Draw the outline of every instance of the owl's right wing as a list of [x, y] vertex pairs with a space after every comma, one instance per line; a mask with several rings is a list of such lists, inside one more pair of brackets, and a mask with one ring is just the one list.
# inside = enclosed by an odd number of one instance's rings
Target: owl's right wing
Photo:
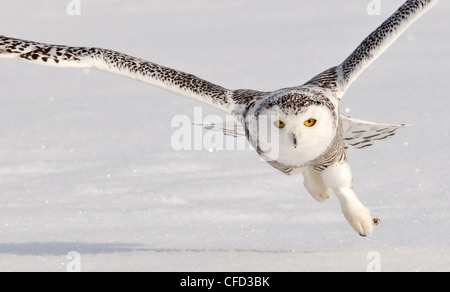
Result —
[[375, 60], [413, 23], [429, 9], [439, 1], [437, 0], [407, 0], [402, 6], [367, 37], [363, 41], [341, 64], [326, 71], [316, 76], [306, 84], [313, 84], [331, 89], [337, 98], [341, 99], [346, 90], [359, 75]]
[[0, 35], [0, 58], [20, 58], [38, 64], [59, 67], [92, 68], [135, 79], [199, 101], [215, 107], [227, 113], [238, 114], [251, 102], [261, 97], [263, 93], [251, 90], [230, 90], [202, 79], [194, 75], [160, 65], [118, 52], [106, 49], [87, 47], [73, 47], [61, 45], [54, 45], [7, 37]]
[[365, 121], [352, 118], [342, 115], [340, 115], [343, 127], [343, 139], [345, 144], [353, 147], [359, 149], [365, 148], [373, 145], [377, 141], [385, 140], [395, 135], [395, 131], [401, 128], [408, 126], [407, 124], [383, 124]]

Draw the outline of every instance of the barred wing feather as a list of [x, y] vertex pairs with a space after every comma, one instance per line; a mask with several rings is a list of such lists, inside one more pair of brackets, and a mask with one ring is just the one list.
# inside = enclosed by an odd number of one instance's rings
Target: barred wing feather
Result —
[[382, 124], [360, 120], [348, 117], [341, 115], [341, 119], [343, 123], [343, 139], [345, 144], [359, 149], [365, 148], [373, 145], [377, 141], [385, 140], [395, 135], [395, 131], [401, 128], [410, 125], [404, 124]]

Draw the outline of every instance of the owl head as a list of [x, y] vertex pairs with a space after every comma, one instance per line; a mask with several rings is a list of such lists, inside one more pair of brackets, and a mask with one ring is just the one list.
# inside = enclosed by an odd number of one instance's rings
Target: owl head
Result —
[[338, 114], [336, 109], [336, 105], [330, 102], [328, 98], [307, 92], [289, 91], [291, 92], [277, 94], [266, 99], [258, 105], [254, 112], [253, 121], [248, 124], [250, 138], [257, 147], [258, 153], [267, 160], [276, 161], [285, 165], [294, 166], [301, 166], [315, 159], [324, 153], [332, 142], [336, 135], [338, 120]]

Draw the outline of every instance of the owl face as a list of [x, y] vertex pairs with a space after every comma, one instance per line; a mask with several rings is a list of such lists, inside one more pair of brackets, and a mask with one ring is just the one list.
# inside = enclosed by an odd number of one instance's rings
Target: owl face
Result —
[[257, 120], [258, 130], [249, 131], [256, 134], [259, 149], [264, 158], [287, 165], [294, 166], [300, 166], [315, 159], [325, 152], [336, 135], [336, 122], [332, 111], [327, 107], [322, 105], [312, 104], [294, 112], [291, 108], [287, 109], [276, 105], [260, 111]]

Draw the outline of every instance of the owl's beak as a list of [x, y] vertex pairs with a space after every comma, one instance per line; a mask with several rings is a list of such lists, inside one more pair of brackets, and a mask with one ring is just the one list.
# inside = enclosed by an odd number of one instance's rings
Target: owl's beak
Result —
[[292, 134], [293, 140], [294, 148], [297, 148], [297, 138], [295, 134]]

